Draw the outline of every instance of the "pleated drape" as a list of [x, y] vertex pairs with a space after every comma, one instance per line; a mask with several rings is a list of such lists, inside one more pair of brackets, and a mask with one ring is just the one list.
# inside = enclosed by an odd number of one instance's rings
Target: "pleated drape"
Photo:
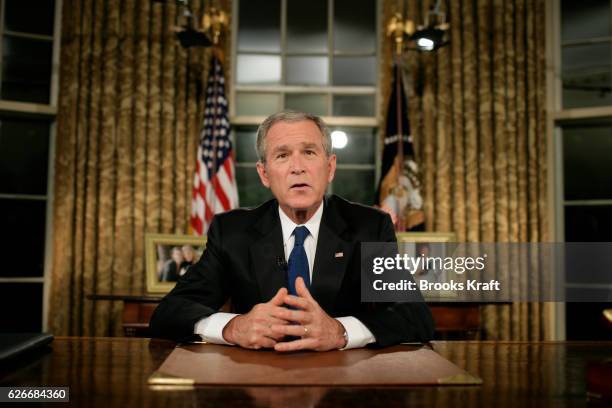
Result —
[[[85, 335], [100, 336], [121, 334], [120, 302], [90, 301], [85, 296], [96, 293], [113, 294], [142, 293], [145, 287], [144, 235], [148, 232], [187, 234], [191, 202], [191, 184], [200, 126], [203, 115], [203, 84], [209, 52], [201, 48], [182, 49], [172, 29], [177, 25], [177, 5], [146, 0], [64, 0], [63, 5], [60, 89], [55, 170], [53, 261], [49, 315], [50, 330], [59, 335]], [[199, 14], [204, 5], [203, 1], [192, 1], [195, 13]], [[230, 1], [222, 4], [229, 11]]]
[[[422, 169], [426, 230], [431, 231], [453, 231], [461, 242], [535, 242], [548, 240], [546, 176], [545, 45], [544, 0], [455, 0], [441, 2], [450, 24], [450, 44], [432, 53], [405, 52], [402, 59], [408, 81], [409, 115], [418, 159]], [[516, 303], [509, 305], [484, 306], [482, 314], [484, 338], [534, 340], [551, 337], [546, 331], [547, 309], [538, 303]], [[387, 102], [390, 65], [393, 58], [389, 39], [385, 37], [382, 49], [382, 100]], [[435, 0], [407, 1], [406, 16], [418, 22], [422, 21]], [[521, 291], [538, 286], [540, 276], [511, 276]], [[402, 7], [402, 0], [384, 2], [381, 24], [386, 24], [393, 13]], [[383, 119], [385, 110], [383, 105], [381, 111]]]

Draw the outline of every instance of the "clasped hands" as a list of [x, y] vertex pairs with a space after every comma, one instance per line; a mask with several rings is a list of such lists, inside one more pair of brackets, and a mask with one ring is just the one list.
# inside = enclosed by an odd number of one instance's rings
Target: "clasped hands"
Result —
[[[277, 351], [283, 351], [310, 350], [323, 351], [342, 348], [346, 346], [346, 341], [344, 337], [344, 328], [340, 322], [330, 317], [319, 305], [311, 295], [302, 278], [298, 277], [296, 281], [296, 291], [298, 296], [289, 295], [286, 288], [281, 288], [270, 301], [256, 305], [246, 314], [237, 316], [228, 323], [223, 330], [223, 337], [227, 342], [251, 349], [273, 348]], [[287, 336], [293, 336], [299, 339], [288, 341], [282, 341]], [[294, 308], [289, 310], [286, 306]]]

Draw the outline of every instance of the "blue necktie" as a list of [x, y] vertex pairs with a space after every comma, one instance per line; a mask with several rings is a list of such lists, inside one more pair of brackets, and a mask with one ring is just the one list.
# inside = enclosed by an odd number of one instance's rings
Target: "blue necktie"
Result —
[[309, 234], [309, 230], [304, 226], [295, 227], [293, 234], [295, 238], [295, 242], [288, 261], [288, 286], [289, 294], [293, 295], [297, 295], [295, 285], [296, 278], [302, 276], [307, 287], [310, 287], [310, 281], [308, 261], [303, 244], [305, 239]]

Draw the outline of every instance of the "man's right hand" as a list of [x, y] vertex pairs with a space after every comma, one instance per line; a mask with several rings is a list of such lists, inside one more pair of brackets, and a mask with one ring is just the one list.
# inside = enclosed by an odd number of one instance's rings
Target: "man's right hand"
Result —
[[227, 342], [238, 345], [245, 348], [255, 349], [266, 348], [273, 348], [278, 340], [282, 339], [284, 335], [275, 333], [271, 330], [272, 325], [286, 325], [290, 322], [271, 316], [277, 311], [276, 309], [282, 308], [284, 299], [288, 292], [286, 288], [281, 288], [271, 300], [266, 303], [257, 304], [246, 314], [234, 317], [224, 328], [222, 333], [223, 337]]

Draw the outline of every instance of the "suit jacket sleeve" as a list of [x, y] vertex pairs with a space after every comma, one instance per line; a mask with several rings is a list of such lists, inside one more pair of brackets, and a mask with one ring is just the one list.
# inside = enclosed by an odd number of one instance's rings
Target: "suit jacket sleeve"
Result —
[[[420, 301], [401, 303], [381, 303], [373, 304], [371, 308], [355, 315], [373, 334], [377, 340], [373, 346], [384, 347], [405, 342], [428, 342], [433, 338], [434, 328], [434, 322], [430, 311], [420, 295]], [[379, 242], [396, 242], [395, 232], [390, 218], [387, 214], [383, 219], [380, 229]]]
[[224, 273], [221, 229], [219, 225], [219, 217], [214, 217], [209, 229], [206, 249], [199, 261], [188, 269], [187, 273], [180, 277], [174, 289], [167, 294], [155, 310], [150, 322], [150, 336], [155, 337], [165, 338], [177, 341], [188, 341], [198, 337], [194, 333], [194, 326], [200, 320], [217, 312], [227, 299], [229, 291], [227, 277]]

